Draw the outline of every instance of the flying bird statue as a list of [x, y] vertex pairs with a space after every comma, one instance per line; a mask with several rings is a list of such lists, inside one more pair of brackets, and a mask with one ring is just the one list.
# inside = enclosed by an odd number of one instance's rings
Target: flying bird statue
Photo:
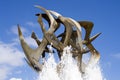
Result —
[[[48, 47], [48, 44], [49, 46], [52, 42], [52, 47], [56, 50], [60, 60], [61, 60], [61, 56], [63, 55], [63, 49], [68, 46], [71, 46], [72, 48], [71, 52], [74, 59], [76, 60], [79, 67], [80, 72], [83, 73], [84, 73], [84, 69], [87, 65], [91, 63], [92, 59], [96, 60], [93, 62], [97, 63], [99, 61], [100, 57], [100, 55], [96, 48], [93, 46], [92, 41], [93, 41], [102, 33], [99, 33], [91, 37], [91, 32], [94, 25], [93, 22], [89, 21], [77, 21], [71, 18], [62, 16], [62, 15], [54, 11], [50, 10], [48, 10], [40, 6], [34, 6], [36, 7], [43, 11], [43, 13], [39, 13], [35, 15], [38, 17], [38, 22], [41, 28], [43, 35], [42, 41], [39, 41], [38, 37], [36, 36], [35, 32], [32, 32], [31, 37], [32, 38], [35, 40], [38, 45], [39, 46], [35, 49], [32, 49], [27, 43], [24, 38], [24, 37], [20, 28], [20, 25], [18, 25], [18, 32], [21, 45], [23, 50], [26, 57], [25, 59], [29, 66], [33, 68], [36, 72], [42, 71], [42, 70], [44, 63], [40, 63], [39, 59], [47, 57], [46, 56], [45, 53], [53, 53], [56, 51], [51, 52]], [[91, 55], [89, 59], [89, 61], [86, 65], [82, 60], [83, 53], [84, 54], [88, 54], [86, 53], [91, 53]], [[63, 32], [56, 35], [55, 32], [60, 29], [62, 23], [63, 27], [64, 25], [64, 30]], [[50, 28], [46, 29], [45, 26], [43, 22], [43, 18], [44, 19], [48, 22], [49, 27]], [[86, 34], [85, 35], [84, 39], [82, 39], [82, 34]], [[85, 31], [85, 33], [82, 33], [82, 27]]]

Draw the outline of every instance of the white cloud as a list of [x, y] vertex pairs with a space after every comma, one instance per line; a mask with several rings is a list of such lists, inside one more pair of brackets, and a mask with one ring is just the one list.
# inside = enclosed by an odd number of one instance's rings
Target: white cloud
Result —
[[[26, 33], [29, 34], [31, 34], [29, 32], [26, 28], [22, 27], [21, 26], [21, 30], [26, 42], [31, 46], [36, 47], [37, 47], [37, 45], [35, 41], [35, 39], [34, 41], [31, 37], [31, 35], [27, 36], [29, 35], [26, 35]], [[17, 26], [13, 26], [11, 29], [12, 33], [15, 33], [13, 34], [18, 35], [18, 33]], [[12, 39], [14, 43], [14, 44], [18, 44], [20, 42], [18, 37], [13, 39]], [[28, 23], [29, 25], [32, 24], [32, 22], [30, 23], [31, 22]]]
[[37, 44], [34, 39], [33, 40], [30, 36], [26, 36], [28, 37], [25, 37], [25, 40], [30, 46], [37, 47]]
[[[39, 23], [35, 22], [28, 21], [30, 22], [26, 22], [26, 25], [34, 28], [40, 28], [40, 27]], [[43, 23], [45, 28], [47, 29], [49, 25], [47, 21], [43, 19]]]
[[23, 80], [20, 78], [12, 78], [9, 80]]
[[[33, 47], [37, 47], [38, 46], [35, 40], [30, 37], [32, 36], [28, 36], [24, 37], [25, 41], [29, 46]], [[14, 40], [13, 38], [14, 44], [16, 44], [21, 43], [19, 42], [21, 41], [17, 38], [15, 38]], [[20, 45], [21, 44], [19, 44], [19, 45]]]
[[[18, 32], [17, 25], [13, 25], [15, 26], [12, 26], [11, 31], [12, 33], [18, 35]], [[21, 29], [23, 34], [27, 33], [28, 31], [28, 30], [21, 26], [20, 27]]]
[[8, 72], [10, 72], [10, 68], [9, 68], [5, 66], [0, 66], [0, 80], [5, 80], [9, 74]]
[[117, 54], [112, 54], [113, 57], [119, 59], [120, 59], [120, 53], [115, 53]]
[[0, 64], [6, 64], [12, 66], [20, 66], [24, 64], [23, 59], [24, 56], [23, 53], [13, 46], [9, 44], [1, 43], [0, 44]]
[[19, 70], [14, 73], [16, 74], [21, 74], [22, 72], [23, 71]]
[[25, 24], [32, 27], [38, 27], [39, 26], [38, 23], [28, 22]]
[[6, 44], [2, 42], [0, 42], [0, 80], [5, 80], [7, 77], [12, 71], [15, 67], [22, 66], [24, 65], [24, 59], [23, 61], [24, 56], [25, 55], [12, 44]]

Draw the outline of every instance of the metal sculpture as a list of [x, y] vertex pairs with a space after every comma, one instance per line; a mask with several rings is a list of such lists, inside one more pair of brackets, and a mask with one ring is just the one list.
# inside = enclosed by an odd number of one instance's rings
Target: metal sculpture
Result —
[[[21, 45], [26, 56], [26, 61], [32, 68], [38, 72], [42, 70], [42, 67], [44, 63], [41, 63], [39, 62], [40, 58], [44, 58], [45, 56], [45, 52], [49, 53], [50, 51], [47, 45], [50, 45], [52, 42], [52, 47], [56, 50], [60, 59], [61, 59], [62, 53], [64, 48], [70, 45], [72, 46], [72, 50], [71, 52], [73, 56], [73, 58], [77, 60], [79, 68], [79, 69], [81, 72], [82, 73], [85, 71], [82, 69], [86, 67], [84, 66], [90, 64], [92, 59], [96, 60], [93, 62], [97, 63], [98, 62], [100, 58], [100, 54], [99, 53], [92, 44], [92, 41], [96, 39], [101, 33], [99, 33], [92, 37], [90, 37], [91, 32], [94, 24], [92, 22], [88, 21], [76, 21], [71, 18], [65, 17], [58, 13], [54, 11], [48, 10], [40, 6], [34, 6], [42, 10], [45, 13], [40, 13], [35, 15], [38, 16], [38, 22], [40, 25], [43, 33], [43, 37], [42, 41], [39, 41], [39, 40], [34, 32], [32, 33], [31, 38], [33, 38], [36, 42], [38, 45], [39, 46], [35, 49], [32, 49], [25, 41], [23, 36], [19, 24], [18, 26], [19, 40], [20, 38]], [[88, 52], [92, 53], [91, 54], [90, 60], [89, 60], [88, 64], [83, 63], [82, 58], [83, 54], [89, 53]], [[63, 24], [64, 26], [64, 32], [57, 35], [59, 36], [56, 36], [55, 33], [60, 27], [60, 24]], [[46, 30], [42, 20], [43, 17], [46, 21], [47, 21], [49, 25], [49, 28], [50, 29]], [[85, 30], [85, 37], [86, 38], [82, 39], [82, 35], [81, 28], [84, 28]], [[62, 39], [59, 39], [60, 38]]]

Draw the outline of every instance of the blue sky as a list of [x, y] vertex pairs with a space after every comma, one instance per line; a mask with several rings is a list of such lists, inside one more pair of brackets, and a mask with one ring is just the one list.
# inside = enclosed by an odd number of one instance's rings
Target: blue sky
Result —
[[[13, 78], [19, 79], [20, 78], [23, 80], [33, 80], [37, 77], [37, 73], [36, 73], [28, 66], [24, 60], [24, 56], [23, 52], [19, 43], [17, 32], [17, 24], [20, 24], [23, 32], [26, 37], [27, 42], [32, 46], [36, 46], [34, 42], [30, 39], [30, 35], [32, 31], [35, 31], [40, 38], [42, 38], [41, 33], [41, 31], [37, 22], [37, 17], [34, 15], [42, 11], [34, 7], [34, 5], [38, 5], [42, 6], [47, 9], [53, 10], [60, 13], [64, 16], [70, 17], [76, 20], [82, 21], [83, 20], [89, 20], [93, 22], [94, 23], [94, 27], [92, 32], [92, 36], [93, 35], [99, 32], [103, 32], [102, 33], [99, 38], [96, 39], [93, 43], [96, 48], [97, 48], [101, 55], [100, 63], [103, 71], [103, 73], [107, 80], [119, 80], [120, 78], [120, 62], [119, 64], [120, 58], [120, 46], [119, 48], [120, 42], [120, 36], [119, 38], [120, 32], [120, 1], [118, 0], [1, 0], [0, 5], [0, 80], [14, 80]], [[33, 43], [30, 42], [32, 41]]]

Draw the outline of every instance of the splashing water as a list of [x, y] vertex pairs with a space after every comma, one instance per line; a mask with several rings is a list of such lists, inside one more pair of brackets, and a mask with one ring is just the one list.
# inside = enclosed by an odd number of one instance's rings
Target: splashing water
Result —
[[[37, 80], [107, 80], [103, 78], [99, 64], [92, 64], [88, 65], [85, 69], [85, 73], [86, 74], [82, 75], [79, 70], [77, 65], [77, 61], [73, 58], [71, 53], [70, 52], [71, 48], [70, 47], [66, 47], [63, 51], [63, 56], [61, 57], [61, 61], [58, 63], [55, 62], [55, 58], [54, 58], [53, 54], [49, 54], [49, 57], [47, 61], [45, 61], [42, 71], [42, 72], [39, 73], [39, 76]], [[60, 67], [59, 71], [58, 68], [56, 67], [60, 66]]]

